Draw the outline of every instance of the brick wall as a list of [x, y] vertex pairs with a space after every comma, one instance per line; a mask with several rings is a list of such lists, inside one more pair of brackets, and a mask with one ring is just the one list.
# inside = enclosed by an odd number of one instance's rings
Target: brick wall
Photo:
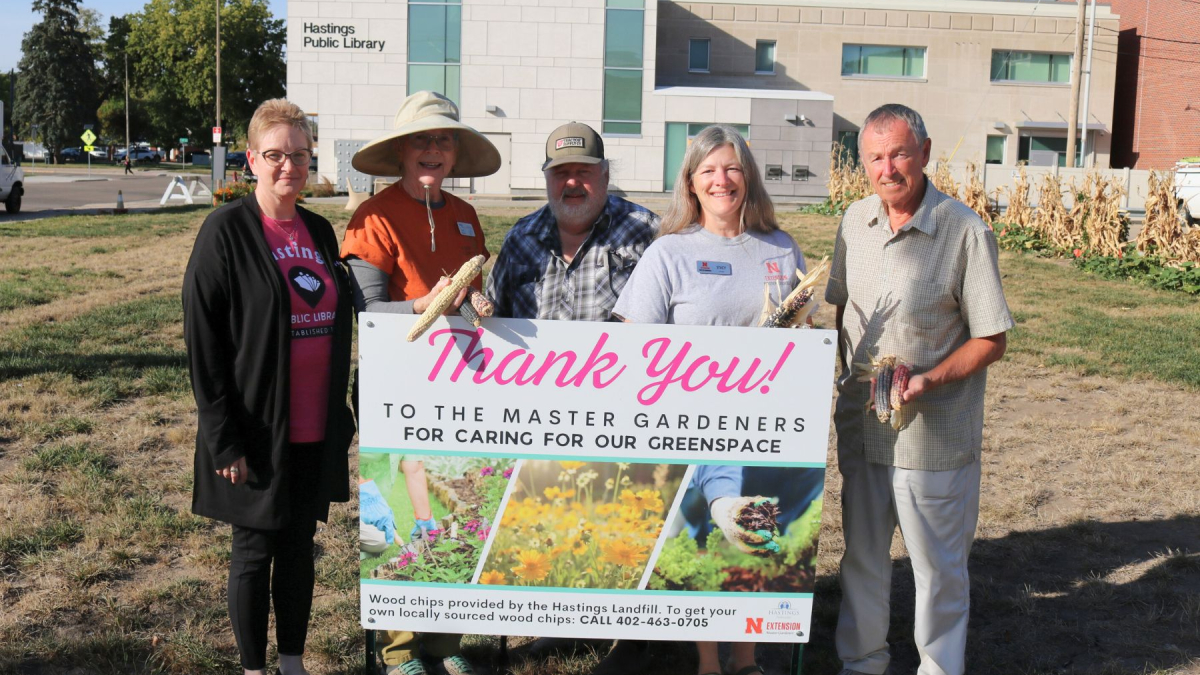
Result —
[[[1142, 169], [1167, 169], [1182, 157], [1200, 155], [1200, 4], [1193, 0], [1111, 0], [1112, 11], [1120, 15], [1120, 26], [1113, 120], [1112, 166]], [[1103, 32], [1097, 28], [1097, 38]]]

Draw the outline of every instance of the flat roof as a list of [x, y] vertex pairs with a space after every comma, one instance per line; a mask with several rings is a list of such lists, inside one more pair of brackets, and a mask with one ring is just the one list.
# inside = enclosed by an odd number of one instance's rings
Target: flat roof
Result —
[[[1065, 131], [1069, 128], [1065, 121], [1038, 121], [1024, 120], [1016, 123], [1015, 126], [1020, 129], [1057, 130]], [[1089, 122], [1086, 126], [1087, 130], [1100, 131], [1108, 131], [1103, 123]]]
[[[885, 10], [898, 11], [922, 11], [948, 13], [994, 14], [1034, 17], [1075, 18], [1079, 9], [1074, 2], [1044, 0], [1037, 2], [1030, 0], [733, 0], [712, 0], [712, 4], [749, 5], [766, 5], [813, 8]], [[1118, 15], [1113, 12], [1110, 5], [1097, 3], [1096, 19], [1117, 19]]]
[[671, 86], [657, 88], [653, 91], [655, 95], [736, 98], [796, 100], [817, 101], [834, 101], [834, 96], [823, 92], [807, 90], [754, 89], [736, 88], [704, 87]]

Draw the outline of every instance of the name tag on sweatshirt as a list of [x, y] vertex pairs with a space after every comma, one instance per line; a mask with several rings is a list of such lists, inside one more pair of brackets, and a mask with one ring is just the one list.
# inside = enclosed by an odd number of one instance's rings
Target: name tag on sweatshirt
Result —
[[470, 223], [459, 221], [457, 225], [460, 232], [463, 236], [474, 237], [475, 235], [475, 231], [473, 225]]
[[726, 262], [708, 261], [697, 261], [696, 265], [698, 273], [703, 274], [707, 274], [728, 276], [732, 274], [732, 265]]

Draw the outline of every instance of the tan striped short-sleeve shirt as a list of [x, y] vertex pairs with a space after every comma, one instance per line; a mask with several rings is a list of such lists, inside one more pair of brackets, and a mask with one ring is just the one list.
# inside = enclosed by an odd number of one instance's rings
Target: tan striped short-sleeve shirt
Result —
[[869, 383], [859, 382], [848, 363], [867, 363], [870, 356], [896, 355], [919, 374], [934, 367], [970, 338], [986, 337], [1006, 332], [1014, 325], [1002, 290], [994, 234], [972, 210], [927, 183], [919, 210], [894, 236], [880, 198], [874, 195], [850, 205], [839, 227], [826, 301], [845, 306], [840, 356], [842, 363], [835, 419], [841, 449], [861, 449], [870, 462], [917, 470], [953, 470], [977, 460], [981, 449], [986, 369], [927, 393], [909, 405], [912, 422], [899, 433], [865, 409], [870, 394]]

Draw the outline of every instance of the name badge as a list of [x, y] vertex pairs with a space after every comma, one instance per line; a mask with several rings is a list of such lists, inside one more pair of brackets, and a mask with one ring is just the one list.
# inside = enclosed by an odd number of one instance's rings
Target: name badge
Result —
[[703, 274], [710, 274], [728, 276], [732, 274], [732, 265], [726, 262], [708, 261], [697, 261], [696, 265], [698, 273]]
[[475, 235], [475, 231], [473, 225], [470, 223], [459, 221], [457, 225], [460, 232], [463, 236], [474, 237]]

